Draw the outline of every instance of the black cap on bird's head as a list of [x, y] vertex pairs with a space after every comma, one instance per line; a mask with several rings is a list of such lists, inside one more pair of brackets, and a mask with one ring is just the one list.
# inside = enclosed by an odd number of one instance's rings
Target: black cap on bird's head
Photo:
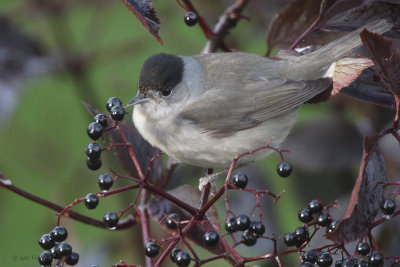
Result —
[[129, 105], [133, 105], [147, 101], [149, 96], [154, 95], [154, 92], [158, 92], [165, 97], [170, 95], [174, 87], [180, 83], [183, 77], [184, 65], [183, 59], [177, 56], [171, 54], [161, 53], [149, 57], [144, 63], [141, 69], [138, 85], [138, 95], [127, 104]]
[[161, 91], [162, 95], [169, 92], [177, 85], [181, 82], [183, 76], [184, 64], [183, 60], [179, 57], [171, 54], [160, 53], [152, 56], [147, 59], [143, 65], [141, 69], [139, 81], [139, 90], [143, 93], [147, 90], [152, 90]]

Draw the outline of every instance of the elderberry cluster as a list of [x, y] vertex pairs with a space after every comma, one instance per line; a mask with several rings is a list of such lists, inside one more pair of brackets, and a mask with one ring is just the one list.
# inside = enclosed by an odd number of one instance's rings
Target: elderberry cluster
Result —
[[310, 251], [305, 251], [302, 256], [303, 262], [299, 265], [302, 267], [306, 267], [311, 266], [309, 267], [315, 266], [314, 264], [318, 265], [319, 266], [331, 266], [331, 265], [333, 261], [331, 255], [327, 252], [322, 252], [314, 250], [308, 250]]
[[339, 267], [346, 266], [360, 266], [379, 267], [383, 266], [384, 261], [383, 256], [380, 252], [372, 250], [371, 249], [368, 243], [364, 241], [362, 241], [357, 244], [355, 251], [357, 255], [350, 258], [342, 259], [335, 262], [335, 266]]
[[384, 259], [383, 255], [379, 252], [374, 250], [371, 250], [369, 245], [366, 241], [362, 241], [357, 244], [357, 245], [355, 250], [356, 254], [350, 258], [341, 259], [336, 261], [335, 263], [335, 267], [355, 266], [366, 267], [382, 267], [384, 263]]
[[[307, 206], [298, 212], [298, 219], [302, 222], [306, 224], [310, 223], [314, 221], [317, 226], [323, 227], [327, 227], [326, 232], [331, 232], [337, 227], [338, 221], [332, 219], [330, 215], [327, 210], [324, 210], [324, 205], [320, 201], [315, 199], [309, 202]], [[296, 228], [294, 232], [288, 233], [284, 236], [284, 243], [288, 246], [294, 246], [298, 247], [302, 246], [305, 242], [309, 240], [309, 232], [307, 226], [303, 226]], [[332, 263], [332, 259], [328, 253], [319, 253], [313, 258], [319, 266], [328, 266]], [[307, 259], [303, 261], [308, 262]]]
[[230, 233], [233, 233], [238, 231], [242, 231], [242, 237], [241, 235], [242, 243], [248, 246], [252, 246], [256, 244], [258, 238], [262, 236], [265, 232], [265, 226], [259, 221], [251, 221], [247, 215], [240, 215], [236, 217], [228, 217], [225, 223], [225, 230]]
[[333, 220], [327, 210], [324, 210], [324, 206], [319, 200], [315, 199], [311, 201], [310, 201], [306, 207], [302, 209], [298, 212], [298, 218], [301, 222], [306, 223], [310, 223], [314, 220], [315, 224], [321, 227], [327, 227], [326, 231], [328, 232], [332, 232], [336, 227], [338, 222], [335, 220]]
[[57, 260], [57, 264], [64, 262], [69, 265], [76, 265], [79, 260], [79, 254], [73, 251], [71, 246], [66, 241], [68, 234], [66, 228], [61, 226], [57, 226], [47, 234], [42, 235], [38, 241], [39, 245], [45, 250], [40, 254], [38, 258], [39, 264], [45, 266], [49, 266], [52, 264], [53, 260]]
[[[166, 226], [170, 229], [173, 230], [177, 228], [179, 223], [181, 219], [179, 214], [175, 213], [171, 213], [166, 217], [164, 221]], [[213, 246], [217, 244], [219, 240], [219, 236], [217, 232], [213, 231], [209, 231], [204, 234], [203, 237], [204, 244], [208, 246]]]
[[[189, 254], [177, 248], [173, 248], [170, 254], [170, 257], [173, 262], [178, 266], [183, 267], [189, 266], [191, 259]], [[153, 241], [151, 241], [145, 244], [145, 255], [148, 257], [153, 257], [157, 256], [160, 250], [160, 245]]]
[[[103, 114], [98, 114], [94, 116], [93, 121], [88, 125], [87, 132], [88, 136], [92, 139], [92, 143], [89, 144], [85, 150], [87, 157], [86, 163], [89, 169], [93, 170], [97, 170], [101, 168], [102, 164], [101, 154], [102, 150], [101, 148], [95, 141], [101, 137], [102, 137], [104, 131], [108, 125], [108, 120], [107, 116]], [[117, 121], [121, 121], [125, 114], [125, 110], [122, 106], [122, 101], [118, 98], [112, 97], [107, 100], [106, 107], [110, 114], [111, 119]]]

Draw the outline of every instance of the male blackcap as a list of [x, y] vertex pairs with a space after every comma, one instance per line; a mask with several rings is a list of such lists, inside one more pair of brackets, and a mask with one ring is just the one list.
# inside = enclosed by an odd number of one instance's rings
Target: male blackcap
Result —
[[[288, 59], [273, 59], [245, 53], [216, 53], [192, 56], [178, 56], [167, 54], [159, 54], [152, 56], [145, 61], [140, 73], [137, 96], [127, 104], [134, 105], [133, 120], [136, 127], [144, 138], [170, 156], [180, 161], [207, 168], [228, 168], [236, 155], [261, 147], [273, 138], [272, 145], [276, 147], [285, 139], [296, 120], [296, 112], [299, 106], [321, 93], [331, 88], [335, 65], [337, 61], [357, 48], [361, 46], [360, 28], [332, 42], [309, 54]], [[384, 20], [371, 22], [364, 27], [379, 34], [388, 31], [392, 26]], [[262, 150], [239, 159], [238, 166], [244, 165], [265, 157], [272, 150]]]

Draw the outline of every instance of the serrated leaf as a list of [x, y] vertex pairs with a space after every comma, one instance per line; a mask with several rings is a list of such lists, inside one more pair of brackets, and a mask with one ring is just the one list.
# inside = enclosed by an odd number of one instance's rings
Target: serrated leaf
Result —
[[153, 6], [152, 0], [123, 0], [123, 2], [128, 9], [128, 10], [132, 12], [142, 24], [157, 40], [160, 44], [164, 44], [158, 34], [159, 29], [160, 21], [155, 10]]
[[[203, 236], [205, 232], [212, 230], [219, 232], [220, 228], [220, 225], [216, 208], [213, 205], [206, 213], [205, 217], [209, 222], [205, 221], [202, 223], [197, 223], [185, 234], [185, 238], [206, 249], [215, 254], [220, 254], [225, 252], [224, 247], [219, 243], [211, 248], [203, 244]], [[168, 231], [174, 231], [166, 227], [165, 222], [165, 217], [172, 213], [176, 213], [180, 216], [181, 220], [191, 220], [192, 215], [177, 205], [168, 200], [160, 198], [154, 198], [148, 202], [148, 210], [151, 218]], [[201, 195], [200, 191], [196, 188], [188, 185], [182, 185], [166, 192], [168, 193], [189, 205], [195, 208], [198, 208]]]
[[400, 97], [400, 67], [400, 50], [394, 46], [393, 39], [381, 36], [381, 35], [364, 30], [361, 34], [361, 38], [373, 60], [376, 68], [380, 77], [386, 82], [386, 86], [391, 90], [394, 95], [398, 98]]
[[346, 243], [358, 240], [363, 237], [368, 233], [370, 224], [374, 219], [378, 211], [383, 198], [383, 188], [386, 177], [385, 162], [376, 144], [376, 138], [371, 138], [365, 137], [364, 142], [364, 152], [358, 177], [352, 191], [350, 200], [345, 213], [341, 219], [336, 229], [331, 233], [329, 233], [325, 236], [337, 243]]

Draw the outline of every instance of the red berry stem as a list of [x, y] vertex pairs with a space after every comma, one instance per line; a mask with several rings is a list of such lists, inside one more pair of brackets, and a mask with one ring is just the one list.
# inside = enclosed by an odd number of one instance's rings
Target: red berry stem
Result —
[[[136, 156], [132, 148], [132, 146], [127, 146], [128, 151], [130, 155], [134, 165], [138, 172], [139, 176], [142, 181], [147, 179], [146, 178], [145, 175], [144, 175]], [[119, 124], [116, 124], [116, 128], [121, 137], [126, 144], [129, 144], [129, 142], [127, 138], [124, 133], [118, 125]]]

